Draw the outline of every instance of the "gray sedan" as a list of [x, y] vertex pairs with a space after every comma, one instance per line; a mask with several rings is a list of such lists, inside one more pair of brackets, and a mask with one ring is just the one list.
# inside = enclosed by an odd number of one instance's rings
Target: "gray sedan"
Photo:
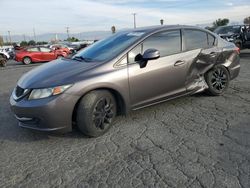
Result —
[[59, 59], [38, 67], [23, 75], [19, 81], [10, 98], [11, 107], [21, 127], [44, 131], [57, 131], [62, 132], [71, 131], [74, 122], [83, 133], [90, 136], [99, 136], [105, 133], [110, 127], [116, 115], [126, 114], [127, 112], [183, 96], [203, 92], [217, 96], [223, 94], [228, 87], [231, 80], [238, 76], [240, 69], [239, 49], [233, 43], [229, 43], [210, 31], [195, 27], [175, 25], [177, 26], [159, 26], [119, 32], [86, 48], [70, 58]]

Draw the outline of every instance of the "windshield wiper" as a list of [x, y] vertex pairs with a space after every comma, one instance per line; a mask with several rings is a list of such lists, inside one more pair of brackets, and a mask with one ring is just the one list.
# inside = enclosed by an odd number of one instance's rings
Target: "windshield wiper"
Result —
[[71, 59], [79, 61], [91, 62], [93, 60], [91, 58], [87, 58], [80, 56], [75, 56]]

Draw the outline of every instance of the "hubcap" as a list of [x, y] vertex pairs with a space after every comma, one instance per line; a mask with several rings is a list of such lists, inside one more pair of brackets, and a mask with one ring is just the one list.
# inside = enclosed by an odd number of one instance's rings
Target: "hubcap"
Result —
[[220, 68], [217, 68], [217, 69], [213, 71], [212, 76], [211, 83], [213, 88], [217, 90], [217, 91], [221, 91], [226, 87], [227, 81], [227, 76], [224, 70]]
[[96, 104], [95, 109], [94, 107], [93, 117], [93, 121], [96, 127], [103, 130], [106, 127], [111, 123], [114, 115], [113, 106], [114, 106], [112, 102], [111, 98], [101, 98]]
[[29, 58], [25, 58], [24, 60], [25, 64], [29, 64], [30, 63], [30, 59]]

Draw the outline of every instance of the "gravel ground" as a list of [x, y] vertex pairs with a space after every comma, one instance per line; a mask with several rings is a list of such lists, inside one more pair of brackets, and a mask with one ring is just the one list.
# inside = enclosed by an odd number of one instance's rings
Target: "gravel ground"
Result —
[[88, 138], [84, 136], [77, 130], [64, 135], [56, 135], [30, 131], [19, 127], [9, 108], [9, 96], [19, 77], [24, 73], [32, 69], [35, 65], [27, 66], [11, 61], [6, 68], [0, 68], [0, 156], [0, 187], [217, 187], [221, 188], [226, 187], [236, 188], [241, 187], [250, 188], [250, 51], [244, 51], [241, 56], [241, 71], [239, 77], [231, 82], [230, 87], [224, 96], [212, 97], [201, 94], [177, 99], [162, 104], [132, 112], [127, 117], [118, 117], [114, 126], [104, 136], [97, 138]]

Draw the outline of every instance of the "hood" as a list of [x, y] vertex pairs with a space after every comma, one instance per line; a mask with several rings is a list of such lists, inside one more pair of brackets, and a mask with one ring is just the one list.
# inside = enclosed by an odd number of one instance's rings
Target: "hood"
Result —
[[38, 67], [30, 71], [22, 76], [18, 82], [18, 86], [25, 89], [38, 88], [44, 88], [63, 85], [70, 84], [74, 83], [82, 79], [85, 74], [84, 75], [82, 74], [89, 70], [98, 65], [98, 63], [90, 62], [92, 63], [81, 62], [69, 59], [63, 59], [65, 58], [61, 59], [58, 59], [45, 64]]

